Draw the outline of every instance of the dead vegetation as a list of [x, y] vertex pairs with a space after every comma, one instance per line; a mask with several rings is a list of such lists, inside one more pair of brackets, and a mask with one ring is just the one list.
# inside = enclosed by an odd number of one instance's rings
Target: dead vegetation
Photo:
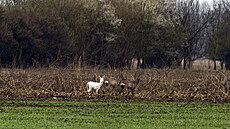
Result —
[[[118, 98], [131, 98], [169, 100], [204, 100], [219, 101], [230, 102], [230, 97], [229, 84], [230, 73], [221, 71], [191, 71], [163, 69], [161, 70], [122, 70], [124, 71], [116, 70], [101, 70], [91, 69], [87, 70], [71, 69], [24, 69], [26, 70], [18, 69], [2, 69], [0, 72], [0, 97], [30, 97], [35, 98], [39, 97], [46, 98], [68, 98], [91, 97]], [[109, 81], [113, 80], [112, 84], [108, 83], [107, 85], [103, 84], [97, 95], [94, 90], [91, 94], [87, 93], [86, 83], [89, 81], [99, 81], [97, 77], [100, 75], [105, 75], [105, 81]], [[122, 82], [126, 85], [121, 85]]]

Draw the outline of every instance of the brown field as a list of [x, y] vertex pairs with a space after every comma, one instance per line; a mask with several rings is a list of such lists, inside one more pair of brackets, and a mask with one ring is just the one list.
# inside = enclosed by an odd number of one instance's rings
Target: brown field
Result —
[[[194, 69], [209, 69], [209, 62], [210, 64], [210, 69], [213, 69], [214, 68], [214, 64], [213, 61], [208, 62], [210, 61], [207, 59], [199, 59], [194, 61], [193, 60], [192, 67]], [[220, 70], [221, 68], [220, 61], [216, 61], [217, 69]]]
[[[230, 102], [230, 97], [228, 81], [230, 77], [230, 73], [225, 71], [191, 70], [178, 70], [164, 69], [156, 70], [158, 69], [140, 70], [107, 70], [89, 69], [85, 70], [73, 69], [57, 69], [51, 68], [47, 69], [41, 68], [43, 69], [0, 69], [0, 97], [9, 97], [32, 98], [51, 98], [55, 99], [72, 98], [110, 98], [126, 98], [145, 99], [168, 100], [202, 100], [219, 101]], [[120, 85], [114, 86], [104, 84], [97, 95], [95, 91], [89, 93], [87, 92], [86, 83], [89, 81], [100, 81], [95, 77], [101, 75], [105, 75], [107, 79], [113, 76], [114, 79], [118, 81], [121, 79], [121, 75], [123, 75], [127, 82], [133, 83], [139, 75], [140, 83], [136, 86], [131, 88], [127, 87], [121, 87]]]

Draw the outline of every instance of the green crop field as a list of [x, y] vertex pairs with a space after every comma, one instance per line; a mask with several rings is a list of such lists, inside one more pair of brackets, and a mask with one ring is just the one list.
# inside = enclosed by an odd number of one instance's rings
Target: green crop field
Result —
[[25, 100], [21, 99], [0, 99], [0, 128], [85, 128], [90, 129], [101, 128], [99, 129], [108, 128], [108, 129], [115, 128], [179, 128], [218, 128], [230, 128], [230, 103], [213, 103], [204, 101], [188, 102], [190, 101], [182, 102], [168, 102], [160, 101], [138, 100], [128, 100], [84, 99], [62, 100], [57, 101], [51, 100], [37, 100], [29, 99]]

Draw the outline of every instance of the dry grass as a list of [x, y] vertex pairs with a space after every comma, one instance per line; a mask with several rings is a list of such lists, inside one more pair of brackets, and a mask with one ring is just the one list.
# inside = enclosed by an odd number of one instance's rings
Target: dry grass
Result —
[[[216, 71], [201, 71], [167, 70], [122, 70], [124, 71], [116, 70], [105, 70], [90, 69], [86, 70], [70, 69], [24, 69], [26, 70], [18, 69], [5, 69], [0, 71], [0, 97], [27, 97], [38, 98], [36, 97], [53, 98], [55, 99], [62, 98], [96, 97], [115, 98], [131, 98], [169, 100], [202, 100], [221, 101], [230, 102], [229, 86], [228, 83], [225, 84], [230, 76], [230, 72]], [[135, 76], [140, 74], [140, 82], [134, 89], [133, 93], [127, 88], [122, 88], [119, 86], [114, 87], [103, 85], [98, 94], [95, 93], [95, 91], [91, 93], [87, 93], [86, 85], [87, 81], [97, 81], [94, 76], [105, 75], [107, 78], [113, 76], [116, 80], [120, 80], [122, 73], [129, 82], [135, 81]]]
[[[197, 59], [199, 60], [195, 60], [192, 64], [192, 68], [195, 69], [209, 69], [209, 66], [211, 70], [212, 69], [214, 68], [214, 64], [213, 61], [209, 61], [208, 59]], [[221, 69], [220, 61], [216, 61], [217, 69], [221, 70], [219, 69]]]

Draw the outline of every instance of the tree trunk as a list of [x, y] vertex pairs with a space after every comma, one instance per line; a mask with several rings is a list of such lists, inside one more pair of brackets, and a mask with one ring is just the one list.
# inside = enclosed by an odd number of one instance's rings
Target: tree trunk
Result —
[[211, 62], [209, 58], [208, 63], [208, 68], [211, 69], [211, 67], [210, 62]]
[[221, 60], [221, 70], [223, 70], [224, 64]]
[[141, 65], [141, 63], [144, 63], [140, 61], [142, 60], [139, 58], [137, 58], [138, 62], [137, 65], [137, 69], [140, 69]]
[[142, 58], [142, 65], [141, 63], [140, 68], [144, 69], [145, 67], [146, 69], [146, 58]]
[[192, 66], [192, 62], [191, 58], [189, 58], [188, 63], [188, 68], [190, 69]]
[[214, 70], [216, 70], [216, 60], [212, 61], [214, 62]]
[[186, 69], [187, 61], [184, 57], [183, 69]]

